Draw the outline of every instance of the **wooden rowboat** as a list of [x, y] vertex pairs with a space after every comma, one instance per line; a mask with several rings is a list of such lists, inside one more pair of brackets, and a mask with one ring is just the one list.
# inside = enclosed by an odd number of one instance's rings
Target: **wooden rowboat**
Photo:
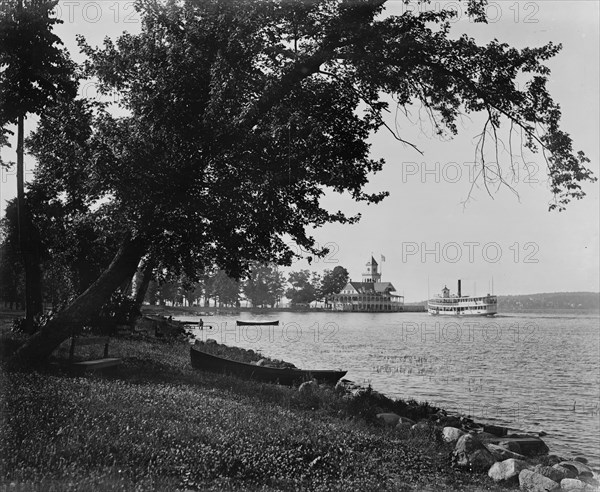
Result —
[[264, 382], [277, 383], [290, 386], [314, 379], [321, 383], [335, 384], [340, 379], [346, 375], [347, 371], [329, 370], [307, 370], [269, 367], [240, 362], [205, 353], [191, 346], [191, 363], [193, 368], [214, 372], [221, 373]]
[[246, 326], [265, 325], [269, 325], [274, 326], [279, 325], [279, 321], [277, 320], [243, 320], [237, 320], [236, 322], [237, 326]]

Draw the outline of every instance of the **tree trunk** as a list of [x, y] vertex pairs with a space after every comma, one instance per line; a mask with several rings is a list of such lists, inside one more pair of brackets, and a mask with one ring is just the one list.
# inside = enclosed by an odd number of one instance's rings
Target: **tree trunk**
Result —
[[43, 308], [41, 283], [42, 277], [41, 268], [39, 235], [34, 233], [31, 217], [25, 198], [24, 187], [24, 116], [19, 116], [17, 124], [17, 204], [18, 241], [25, 273], [25, 305], [26, 313], [25, 330], [30, 334], [35, 331], [35, 318], [42, 314]]
[[138, 239], [128, 239], [123, 244], [108, 267], [92, 285], [38, 332], [31, 337], [14, 355], [8, 363], [13, 368], [19, 368], [32, 366], [41, 363], [65, 340], [84, 325], [91, 316], [98, 311], [103, 304], [109, 300], [113, 292], [127, 279], [132, 277], [136, 270], [139, 262], [146, 251], [144, 240]]
[[[141, 312], [141, 307], [145, 298], [151, 280], [152, 280], [154, 265], [155, 264], [151, 257], [149, 257], [144, 261], [140, 268], [141, 272], [141, 279], [139, 279], [133, 294], [134, 304], [132, 311], [136, 315]], [[136, 322], [135, 319], [130, 319], [130, 323]]]

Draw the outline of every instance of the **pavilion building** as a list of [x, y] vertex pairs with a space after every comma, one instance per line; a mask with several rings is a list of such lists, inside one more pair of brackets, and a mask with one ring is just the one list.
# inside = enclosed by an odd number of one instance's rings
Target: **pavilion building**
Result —
[[362, 282], [357, 282], [349, 281], [339, 294], [333, 295], [332, 305], [332, 310], [341, 311], [372, 312], [396, 312], [403, 311], [404, 305], [404, 297], [392, 293], [397, 292], [391, 282], [382, 282], [378, 264], [372, 256], [370, 261], [366, 263], [366, 272], [362, 274]]

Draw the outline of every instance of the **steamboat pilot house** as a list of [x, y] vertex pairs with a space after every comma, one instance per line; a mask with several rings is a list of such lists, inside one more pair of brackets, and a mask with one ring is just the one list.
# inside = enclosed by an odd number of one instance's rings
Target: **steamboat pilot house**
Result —
[[332, 309], [338, 311], [373, 312], [396, 312], [403, 311], [404, 303], [404, 297], [393, 293], [397, 291], [391, 282], [382, 282], [378, 264], [372, 256], [370, 261], [366, 263], [366, 272], [362, 274], [362, 282], [357, 282], [349, 281], [339, 294], [333, 295]]

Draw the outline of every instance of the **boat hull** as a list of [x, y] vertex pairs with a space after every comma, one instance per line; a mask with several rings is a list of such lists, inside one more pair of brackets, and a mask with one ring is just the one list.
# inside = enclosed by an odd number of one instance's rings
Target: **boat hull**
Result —
[[429, 309], [428, 313], [433, 316], [437, 316], [454, 317], [454, 318], [459, 317], [489, 317], [494, 316], [497, 312], [489, 312], [491, 313], [484, 312], [478, 313], [480, 312], [468, 313], [447, 313], [437, 312], [433, 309]]
[[192, 368], [236, 376], [248, 379], [291, 386], [313, 379], [323, 383], [335, 384], [340, 379], [346, 375], [347, 371], [325, 370], [316, 370], [282, 369], [255, 365], [231, 360], [205, 353], [191, 346], [190, 352]]
[[237, 320], [236, 323], [237, 326], [260, 326], [264, 325], [271, 326], [275, 326], [279, 325], [279, 321], [278, 320], [272, 321], [251, 321]]

